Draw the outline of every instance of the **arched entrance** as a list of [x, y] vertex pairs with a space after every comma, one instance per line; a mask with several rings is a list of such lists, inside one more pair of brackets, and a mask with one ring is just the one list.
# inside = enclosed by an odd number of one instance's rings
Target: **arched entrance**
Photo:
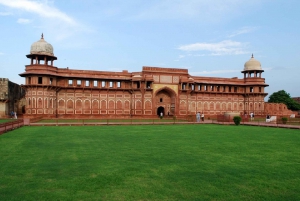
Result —
[[159, 117], [162, 112], [163, 116], [165, 116], [164, 107], [161, 106], [157, 108], [157, 114]]
[[164, 87], [156, 92], [155, 96], [155, 100], [157, 111], [156, 111], [158, 116], [162, 110], [164, 116], [172, 116], [176, 114], [176, 93], [171, 89], [167, 87]]

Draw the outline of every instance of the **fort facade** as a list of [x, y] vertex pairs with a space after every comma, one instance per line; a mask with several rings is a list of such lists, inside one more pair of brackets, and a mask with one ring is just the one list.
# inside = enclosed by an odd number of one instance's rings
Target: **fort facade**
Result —
[[58, 59], [54, 55], [52, 45], [46, 42], [42, 35], [41, 39], [31, 45], [30, 54], [26, 55], [30, 63], [20, 75], [25, 78], [25, 83], [22, 87], [26, 90], [26, 111], [25, 116], [30, 117], [41, 116], [49, 118], [90, 118], [113, 117], [137, 117], [150, 118], [161, 114], [178, 117], [183, 116], [194, 115], [198, 112], [203, 113], [207, 116], [214, 116], [230, 112], [234, 112], [242, 114], [249, 114], [252, 112], [257, 115], [265, 115], [265, 104], [264, 99], [267, 94], [264, 88], [268, 86], [262, 76], [264, 71], [261, 67], [261, 63], [252, 56], [245, 64], [241, 71], [243, 78], [228, 78], [197, 76], [190, 75], [187, 69], [153, 67], [147, 66], [143, 66], [141, 72], [128, 72], [126, 69], [121, 72], [96, 71], [88, 70], [78, 70], [66, 68], [59, 68], [54, 66], [54, 61]]

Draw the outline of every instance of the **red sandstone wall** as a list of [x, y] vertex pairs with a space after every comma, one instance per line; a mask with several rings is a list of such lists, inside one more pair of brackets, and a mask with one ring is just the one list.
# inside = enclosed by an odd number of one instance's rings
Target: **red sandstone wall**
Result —
[[265, 115], [267, 114], [277, 116], [275, 115], [290, 116], [292, 114], [296, 114], [296, 113], [290, 110], [288, 110], [286, 105], [282, 103], [265, 103]]

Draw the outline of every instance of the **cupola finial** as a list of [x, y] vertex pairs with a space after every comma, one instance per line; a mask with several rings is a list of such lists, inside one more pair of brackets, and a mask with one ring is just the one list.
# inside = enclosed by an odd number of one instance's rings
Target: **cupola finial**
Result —
[[41, 39], [44, 39], [43, 33], [42, 32]]
[[252, 57], [250, 58], [254, 58], [254, 57], [252, 52]]

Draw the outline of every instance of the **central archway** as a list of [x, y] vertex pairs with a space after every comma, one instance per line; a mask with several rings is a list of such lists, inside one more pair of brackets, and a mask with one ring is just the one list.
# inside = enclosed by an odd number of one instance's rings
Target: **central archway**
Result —
[[157, 115], [160, 116], [162, 112], [163, 115], [161, 116], [165, 116], [165, 114], [164, 107], [161, 106], [157, 108]]
[[163, 110], [163, 115], [166, 116], [171, 116], [176, 115], [176, 94], [173, 90], [168, 87], [163, 87], [165, 88], [162, 88], [156, 92], [155, 97], [156, 109], [157, 115], [159, 115], [161, 110]]

